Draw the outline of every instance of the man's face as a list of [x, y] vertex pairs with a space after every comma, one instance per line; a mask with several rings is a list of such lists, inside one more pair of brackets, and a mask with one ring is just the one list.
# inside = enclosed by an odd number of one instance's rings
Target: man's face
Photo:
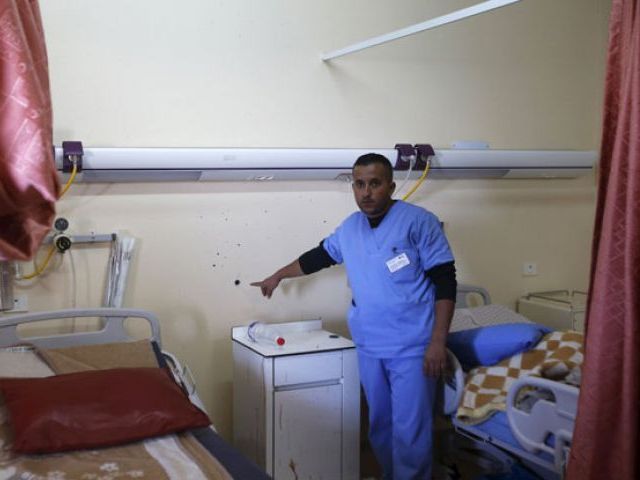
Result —
[[380, 164], [374, 163], [364, 166], [356, 166], [353, 170], [353, 182], [352, 186], [356, 202], [361, 211], [369, 218], [375, 218], [385, 213], [391, 204], [391, 199], [396, 185], [387, 176], [384, 166]]

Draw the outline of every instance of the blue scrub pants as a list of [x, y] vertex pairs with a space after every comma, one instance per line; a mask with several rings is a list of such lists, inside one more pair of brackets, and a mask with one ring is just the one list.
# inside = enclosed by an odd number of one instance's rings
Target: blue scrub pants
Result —
[[417, 357], [382, 359], [374, 358], [358, 353], [360, 378], [369, 405], [369, 439], [376, 457], [383, 468], [385, 480], [431, 480], [433, 409], [437, 380], [423, 374], [423, 356]]

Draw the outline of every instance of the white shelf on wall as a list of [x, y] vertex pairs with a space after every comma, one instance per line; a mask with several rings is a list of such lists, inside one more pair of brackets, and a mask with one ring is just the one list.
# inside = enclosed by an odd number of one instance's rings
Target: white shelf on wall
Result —
[[327, 61], [395, 40], [458, 21], [480, 14], [485, 13], [517, 2], [521, 0], [488, 0], [454, 12], [431, 19], [397, 30], [365, 40], [343, 48], [322, 54], [321, 59]]

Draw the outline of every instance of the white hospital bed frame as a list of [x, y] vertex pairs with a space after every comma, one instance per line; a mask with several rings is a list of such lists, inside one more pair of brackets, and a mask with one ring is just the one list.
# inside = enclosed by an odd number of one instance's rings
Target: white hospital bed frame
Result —
[[[453, 420], [456, 431], [473, 440], [497, 446], [522, 460], [526, 465], [542, 468], [535, 470], [546, 478], [562, 477], [568, 456], [576, 416], [579, 391], [577, 387], [543, 378], [527, 376], [517, 380], [508, 391], [506, 413], [512, 433], [521, 445], [523, 450], [518, 450], [512, 445], [494, 438], [473, 426]], [[453, 354], [449, 352], [450, 359], [454, 368], [454, 375], [444, 384], [444, 413], [453, 417], [462, 398], [464, 386], [464, 374], [459, 363]], [[537, 388], [551, 392], [554, 398], [550, 400], [538, 399], [529, 412], [520, 409], [515, 405], [519, 392], [525, 388]], [[487, 291], [479, 287], [459, 284], [456, 308], [464, 308], [468, 306], [468, 298], [470, 294], [479, 295], [485, 304], [490, 304], [490, 297]], [[541, 451], [553, 456], [553, 462], [546, 461], [538, 455]], [[544, 442], [551, 435], [555, 436], [555, 446], [551, 447]]]
[[[137, 319], [146, 321], [150, 328], [149, 340], [157, 344], [158, 348], [162, 347], [161, 342], [160, 325], [156, 315], [148, 311], [137, 309], [103, 308], [91, 309], [69, 309], [8, 316], [0, 319], [0, 348], [27, 344], [42, 348], [61, 348], [74, 346], [126, 342], [138, 340], [130, 335], [125, 326], [125, 320], [130, 319]], [[101, 326], [91, 331], [54, 334], [46, 336], [21, 336], [17, 326], [51, 320], [63, 320], [75, 318], [100, 318]], [[206, 411], [200, 399], [197, 394], [195, 381], [188, 367], [183, 367], [174, 355], [168, 352], [161, 351], [176, 381], [184, 387], [191, 401], [202, 410]]]

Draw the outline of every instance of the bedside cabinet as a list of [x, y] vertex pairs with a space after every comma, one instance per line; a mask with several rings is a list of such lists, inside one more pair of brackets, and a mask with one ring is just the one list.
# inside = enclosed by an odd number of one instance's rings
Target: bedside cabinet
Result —
[[321, 320], [272, 324], [287, 341], [283, 347], [249, 340], [246, 327], [234, 327], [232, 331], [234, 370], [233, 393], [233, 430], [235, 446], [277, 480], [314, 479], [357, 480], [359, 476], [360, 393], [355, 346], [350, 340], [323, 330]]

